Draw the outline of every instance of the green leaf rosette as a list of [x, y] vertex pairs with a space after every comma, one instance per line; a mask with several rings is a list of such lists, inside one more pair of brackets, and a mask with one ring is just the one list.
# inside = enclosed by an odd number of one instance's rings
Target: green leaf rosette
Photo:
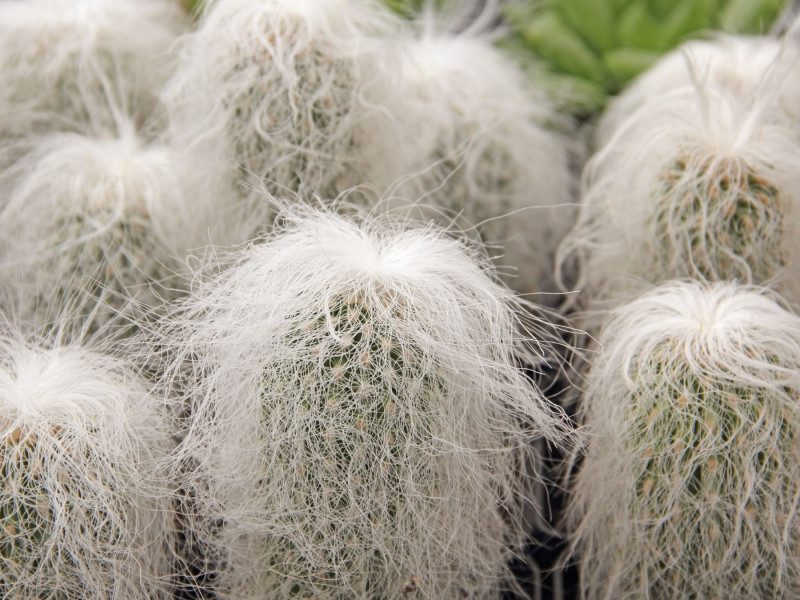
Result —
[[579, 109], [592, 113], [602, 108], [607, 96], [618, 92], [632, 79], [652, 64], [659, 56], [686, 40], [709, 30], [754, 34], [767, 32], [782, 10], [787, 0], [514, 0], [505, 7], [504, 15], [511, 29], [510, 42], [515, 48], [530, 52], [548, 63], [557, 85], [571, 87], [575, 96], [580, 96]]

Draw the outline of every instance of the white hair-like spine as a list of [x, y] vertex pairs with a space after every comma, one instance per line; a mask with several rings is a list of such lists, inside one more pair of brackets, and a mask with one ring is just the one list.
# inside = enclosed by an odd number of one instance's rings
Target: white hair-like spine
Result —
[[165, 80], [169, 61], [168, 50], [182, 28], [185, 19], [178, 4], [169, 0], [8, 0], [0, 4], [0, 107], [0, 132], [6, 137], [26, 136], [32, 132], [54, 131], [97, 131], [113, 128], [121, 115], [130, 115], [139, 126], [156, 115], [160, 88]]
[[172, 361], [166, 365], [166, 385], [177, 386], [190, 403], [181, 452], [186, 488], [195, 490], [197, 517], [192, 526], [220, 567], [215, 590], [221, 598], [320, 598], [395, 597], [416, 589], [422, 598], [495, 597], [511, 580], [506, 561], [527, 535], [520, 523], [530, 487], [542, 467], [531, 442], [538, 438], [564, 442], [566, 429], [561, 412], [549, 405], [514, 362], [514, 351], [524, 352], [513, 295], [490, 278], [466, 246], [432, 229], [405, 229], [368, 219], [360, 223], [329, 213], [294, 210], [285, 229], [253, 244], [227, 270], [198, 286], [163, 322], [158, 344], [164, 344]]
[[774, 89], [774, 104], [771, 110], [780, 110], [796, 121], [800, 120], [800, 49], [788, 39], [781, 40], [766, 36], [741, 36], [718, 34], [712, 39], [689, 41], [665, 55], [631, 84], [617, 97], [612, 99], [597, 125], [594, 143], [598, 149], [608, 142], [628, 117], [646, 103], [682, 88], [693, 87], [697, 84], [715, 86], [738, 98], [746, 100], [754, 99], [764, 87]]
[[[383, 135], [375, 135], [369, 115], [373, 113], [373, 103], [386, 94], [382, 67], [377, 58], [383, 37], [392, 36], [400, 20], [376, 0], [229, 0], [207, 2], [197, 29], [183, 37], [177, 68], [163, 95], [171, 117], [171, 134], [197, 164], [209, 166], [214, 178], [226, 180], [230, 187], [242, 180], [251, 187], [263, 187], [278, 198], [296, 194], [332, 199], [353, 186], [368, 183], [365, 176], [376, 151], [370, 145], [393, 143]], [[274, 216], [260, 198], [239, 187], [241, 195], [247, 197], [254, 230], [267, 228]]]
[[582, 598], [623, 600], [646, 597], [661, 600], [692, 598], [795, 598], [800, 592], [800, 451], [797, 440], [800, 433], [800, 319], [765, 290], [728, 283], [670, 282], [613, 311], [599, 339], [602, 348], [588, 376], [582, 406], [589, 442], [585, 459], [574, 481], [569, 513], [574, 547], [581, 565]]
[[56, 327], [80, 337], [108, 326], [124, 325], [138, 311], [158, 306], [165, 297], [175, 297], [179, 280], [171, 276], [189, 250], [203, 244], [205, 231], [201, 223], [202, 200], [186, 198], [173, 167], [174, 155], [168, 147], [143, 142], [130, 125], [120, 135], [91, 137], [73, 133], [56, 133], [24, 142], [31, 148], [8, 169], [0, 174], [0, 192], [7, 202], [0, 212], [0, 277], [16, 316], [33, 328], [49, 327], [54, 318]]
[[577, 223], [559, 247], [555, 266], [560, 277], [575, 260], [579, 276], [573, 287], [582, 290], [586, 302], [630, 299], [642, 281], [656, 283], [681, 277], [715, 280], [735, 279], [743, 283], [764, 284], [779, 279], [776, 284], [790, 300], [798, 295], [793, 275], [800, 262], [797, 245], [800, 234], [800, 222], [796, 205], [800, 181], [800, 151], [795, 125], [783, 115], [770, 109], [769, 98], [751, 103], [710, 85], [696, 88], [682, 88], [647, 103], [630, 115], [611, 140], [591, 158], [583, 173], [581, 204]]
[[[454, 220], [464, 227], [475, 227], [498, 261], [507, 282], [523, 294], [552, 288], [552, 258], [556, 246], [574, 222], [574, 183], [570, 164], [577, 160], [579, 144], [569, 139], [569, 123], [554, 110], [547, 98], [531, 85], [522, 69], [493, 45], [490, 30], [481, 31], [474, 26], [456, 34], [442, 29], [433, 13], [421, 15], [419, 24], [393, 42], [398, 63], [394, 86], [396, 91], [388, 103], [398, 123], [403, 142], [393, 153], [394, 171], [386, 169], [374, 178], [393, 176], [398, 182], [393, 191], [398, 198], [414, 198], [440, 220]], [[472, 13], [480, 13], [476, 2], [464, 2], [463, 6], [473, 6]]]
[[161, 403], [149, 395], [145, 384], [126, 364], [111, 356], [77, 346], [45, 346], [25, 342], [5, 328], [0, 336], [0, 473], [0, 596], [7, 598], [96, 598], [106, 600], [169, 599], [175, 539], [167, 458], [173, 447]]

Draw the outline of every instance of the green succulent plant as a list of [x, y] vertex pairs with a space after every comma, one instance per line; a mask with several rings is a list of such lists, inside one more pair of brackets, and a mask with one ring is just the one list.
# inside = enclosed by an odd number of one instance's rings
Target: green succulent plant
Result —
[[512, 32], [510, 45], [533, 53], [548, 63], [555, 79], [579, 96], [582, 108], [594, 111], [601, 109], [607, 96], [618, 92], [629, 81], [653, 63], [657, 58], [683, 41], [709, 29], [741, 33], [765, 33], [786, 5], [786, 0], [512, 0], [503, 12]]
[[199, 12], [202, 8], [204, 4], [204, 0], [182, 0], [183, 5], [187, 11], [193, 14]]
[[455, 0], [384, 0], [384, 3], [395, 12], [405, 17], [410, 17], [421, 12], [428, 6], [436, 9], [440, 9], [448, 5], [453, 5]]

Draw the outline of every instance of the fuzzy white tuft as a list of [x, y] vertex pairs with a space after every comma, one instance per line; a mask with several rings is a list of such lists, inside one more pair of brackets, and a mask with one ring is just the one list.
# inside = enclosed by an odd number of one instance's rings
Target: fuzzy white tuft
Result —
[[640, 281], [656, 282], [685, 277], [713, 280], [735, 279], [745, 283], [766, 283], [780, 276], [779, 286], [790, 298], [797, 299], [796, 271], [800, 265], [800, 217], [797, 207], [800, 184], [800, 149], [792, 123], [765, 104], [743, 102], [718, 88], [709, 86], [698, 89], [687, 88], [646, 104], [628, 118], [612, 140], [588, 162], [583, 174], [583, 193], [578, 222], [559, 248], [556, 267], [563, 272], [573, 259], [577, 261], [579, 276], [575, 287], [583, 291], [588, 302], [629, 297]]
[[127, 600], [131, 598], [168, 599], [175, 531], [172, 521], [166, 458], [171, 449], [170, 435], [158, 401], [147, 393], [143, 382], [115, 358], [75, 346], [44, 348], [25, 343], [4, 331], [0, 336], [0, 570], [0, 595], [4, 598], [27, 598]]
[[[783, 111], [796, 122], [800, 124], [800, 49], [787, 41], [764, 36], [737, 36], [717, 34], [713, 40], [696, 40], [688, 42], [663, 57], [635, 81], [618, 97], [612, 100], [597, 126], [594, 144], [599, 148], [606, 144], [629, 116], [646, 103], [677, 90], [698, 84], [716, 86], [735, 96], [745, 100], [753, 99], [766, 88], [768, 93], [775, 93], [775, 109]], [[773, 87], [776, 81], [780, 81], [777, 90]]]
[[14, 305], [12, 310], [22, 321], [37, 328], [48, 325], [55, 316], [63, 320], [55, 325], [80, 336], [108, 325], [119, 325], [137, 309], [158, 306], [162, 295], [173, 296], [177, 291], [169, 289], [173, 269], [177, 269], [186, 252], [204, 242], [200, 201], [190, 205], [173, 170], [173, 156], [166, 147], [145, 144], [129, 130], [117, 137], [92, 138], [68, 132], [39, 138], [22, 158], [0, 175], [0, 192], [7, 200], [0, 213], [0, 277]]
[[220, 565], [215, 589], [221, 598], [398, 598], [415, 590], [420, 598], [494, 597], [511, 581], [507, 561], [526, 535], [521, 519], [531, 500], [526, 498], [542, 467], [531, 442], [537, 438], [563, 442], [565, 427], [561, 412], [550, 406], [514, 362], [515, 352], [532, 339], [519, 340], [514, 296], [491, 280], [464, 245], [432, 229], [403, 230], [370, 220], [360, 224], [340, 216], [303, 210], [290, 215], [288, 227], [252, 245], [226, 270], [199, 285], [165, 321], [158, 342], [170, 352], [166, 382], [190, 400], [190, 414], [180, 452], [188, 471], [187, 489], [194, 490], [197, 507], [194, 529]]
[[598, 339], [603, 347], [587, 379], [583, 409], [590, 441], [584, 463], [576, 478], [570, 510], [574, 545], [581, 562], [582, 598], [592, 599], [795, 598], [800, 594], [800, 422], [800, 319], [762, 290], [729, 283], [670, 282], [615, 310]]
[[437, 32], [432, 24], [426, 30], [399, 38], [394, 44], [400, 63], [390, 107], [406, 138], [394, 154], [394, 171], [386, 169], [383, 175], [392, 175], [402, 182], [394, 190], [395, 197], [417, 199], [442, 221], [454, 220], [466, 227], [475, 227], [494, 255], [503, 257], [498, 261], [509, 284], [524, 294], [543, 290], [551, 280], [553, 250], [574, 221], [573, 182], [569, 165], [577, 145], [567, 140], [565, 124], [526, 80], [524, 72], [492, 45], [488, 37], [472, 30], [458, 34]]
[[[381, 87], [381, 66], [376, 60], [381, 37], [392, 35], [400, 20], [375, 0], [228, 0], [208, 2], [197, 30], [183, 37], [178, 67], [164, 95], [170, 111], [173, 137], [204, 164], [224, 166], [219, 176], [232, 185], [240, 180], [256, 188], [263, 186], [277, 198], [296, 193], [332, 198], [353, 186], [368, 183], [364, 176], [372, 160], [371, 141], [389, 145], [391, 141], [374, 135], [370, 123], [372, 87]], [[267, 225], [272, 217], [266, 205], [255, 198], [249, 203], [254, 225]]]
[[184, 20], [177, 2], [166, 0], [6, 0], [0, 4], [0, 132], [5, 136], [26, 135], [31, 131], [59, 130], [90, 131], [114, 126], [121, 114], [131, 114], [139, 125], [152, 117], [157, 103], [157, 97], [166, 75], [168, 50], [180, 31]]

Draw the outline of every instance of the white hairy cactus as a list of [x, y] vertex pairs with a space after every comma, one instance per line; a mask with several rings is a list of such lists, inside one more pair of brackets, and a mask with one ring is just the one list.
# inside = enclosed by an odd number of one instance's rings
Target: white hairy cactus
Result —
[[114, 125], [119, 113], [131, 114], [139, 125], [153, 116], [161, 86], [166, 76], [167, 51], [181, 30], [185, 18], [177, 2], [170, 0], [7, 0], [0, 3], [0, 131], [3, 137], [25, 135], [32, 131], [94, 131]]
[[465, 246], [432, 229], [404, 230], [369, 220], [361, 224], [343, 217], [310, 211], [292, 214], [289, 226], [252, 245], [225, 271], [198, 286], [165, 321], [158, 342], [172, 353], [165, 380], [191, 400], [181, 455], [189, 468], [186, 489], [193, 490], [197, 514], [193, 527], [219, 565], [214, 591], [222, 598], [398, 598], [415, 591], [418, 598], [490, 598], [511, 583], [507, 560], [527, 536], [521, 522], [530, 500], [526, 498], [541, 466], [531, 443], [534, 439], [564, 440], [562, 413], [550, 406], [514, 362], [514, 351], [528, 352], [516, 331], [515, 300], [507, 289], [493, 282]]
[[49, 326], [50, 320], [58, 317], [57, 327], [78, 336], [125, 323], [137, 310], [151, 308], [177, 293], [170, 278], [187, 250], [202, 244], [206, 230], [202, 225], [204, 206], [199, 196], [189, 205], [172, 167], [172, 155], [166, 147], [144, 144], [130, 129], [117, 136], [93, 138], [73, 133], [50, 134], [37, 140], [26, 154], [0, 175], [0, 193], [6, 200], [0, 212], [0, 280], [12, 302], [11, 310], [24, 322], [37, 328]]
[[[599, 121], [595, 134], [595, 145], [599, 148], [609, 141], [627, 118], [648, 102], [679, 90], [699, 84], [716, 86], [743, 100], [754, 99], [767, 86], [775, 96], [774, 109], [783, 111], [800, 126], [800, 49], [788, 41], [765, 36], [738, 36], [718, 34], [713, 39], [690, 41], [664, 56], [636, 80], [620, 95], [612, 100]], [[770, 88], [770, 80], [780, 81], [776, 88]]]
[[407, 138], [395, 153], [395, 177], [404, 179], [395, 192], [396, 196], [417, 199], [447, 221], [455, 218], [460, 225], [476, 228], [494, 256], [502, 256], [498, 263], [507, 282], [522, 293], [539, 291], [551, 284], [552, 257], [555, 247], [574, 221], [573, 185], [569, 161], [574, 158], [575, 143], [568, 142], [563, 124], [546, 99], [532, 88], [522, 70], [493, 45], [488, 35], [470, 29], [456, 34], [438, 31], [434, 21], [405, 36], [399, 36], [395, 45], [399, 63], [391, 107]]
[[602, 349], [587, 379], [583, 407], [589, 442], [585, 459], [574, 481], [570, 511], [574, 547], [580, 560], [582, 598], [616, 600], [649, 598], [655, 600], [758, 598], [794, 599], [800, 595], [800, 419], [800, 319], [763, 290], [732, 283], [670, 282], [619, 308], [610, 317], [599, 339]]
[[714, 87], [690, 88], [647, 103], [627, 120], [612, 140], [590, 159], [583, 173], [583, 194], [577, 224], [560, 245], [556, 268], [563, 272], [575, 259], [579, 278], [573, 287], [583, 291], [588, 301], [629, 298], [640, 281], [656, 282], [685, 277], [712, 280], [736, 279], [744, 283], [767, 283], [779, 278], [780, 289], [791, 298], [797, 295], [794, 272], [800, 265], [797, 246], [800, 239], [800, 220], [795, 206], [800, 185], [800, 147], [791, 123], [766, 102], [750, 104]]
[[171, 449], [170, 435], [158, 401], [147, 393], [144, 383], [119, 360], [78, 346], [42, 347], [25, 343], [5, 331], [0, 336], [0, 552], [0, 595], [4, 598], [68, 600], [80, 598], [127, 600], [134, 598], [168, 599], [175, 531], [170, 512], [169, 470], [164, 462]]
[[[222, 175], [232, 184], [241, 180], [256, 188], [264, 187], [279, 198], [294, 193], [332, 198], [353, 186], [362, 184], [373, 153], [369, 148], [370, 128], [366, 126], [370, 109], [367, 90], [382, 76], [373, 51], [380, 46], [380, 38], [393, 32], [400, 21], [384, 6], [375, 0], [229, 0], [207, 2], [198, 28], [183, 38], [178, 66], [164, 96], [171, 113], [173, 138], [211, 165], [218, 163], [230, 168]], [[251, 218], [257, 225], [272, 218], [259, 198], [253, 198]]]

